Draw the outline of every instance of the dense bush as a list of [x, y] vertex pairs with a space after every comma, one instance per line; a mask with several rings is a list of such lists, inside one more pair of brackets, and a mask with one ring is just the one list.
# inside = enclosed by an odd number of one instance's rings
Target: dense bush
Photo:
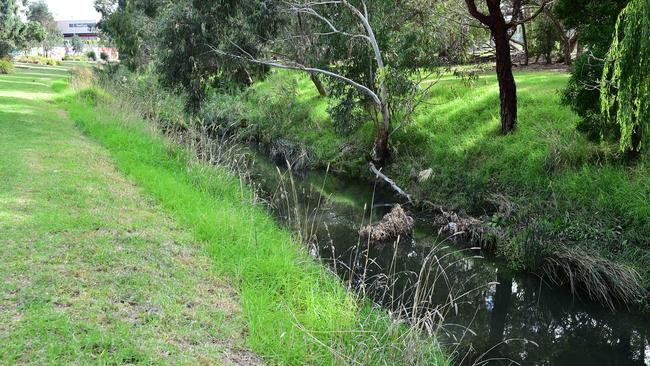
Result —
[[274, 74], [274, 83], [270, 85], [270, 89], [258, 94], [251, 92], [248, 99], [253, 103], [252, 110], [249, 117], [255, 122], [251, 124], [259, 130], [253, 132], [265, 142], [270, 142], [294, 126], [302, 124], [309, 120], [309, 107], [298, 102], [298, 84], [294, 74]]
[[13, 65], [9, 59], [5, 58], [1, 59], [0, 60], [0, 74], [9, 74], [13, 73], [14, 69]]
[[151, 69], [138, 73], [132, 72], [124, 67], [116, 66], [105, 68], [105, 72], [99, 73], [101, 85], [113, 92], [123, 95], [135, 105], [137, 105], [138, 112], [145, 118], [154, 122], [162, 129], [166, 131], [173, 130], [185, 130], [189, 125], [189, 119], [185, 111], [186, 99], [183, 95], [172, 90], [161, 87], [157, 75]]
[[570, 78], [566, 88], [562, 92], [562, 103], [571, 107], [581, 118], [577, 126], [578, 131], [582, 132], [590, 139], [596, 141], [603, 139], [612, 140], [617, 140], [619, 136], [618, 131], [615, 124], [608, 123], [605, 116], [601, 113], [600, 94], [598, 83], [603, 71], [603, 65], [601, 59], [604, 58], [604, 54], [596, 55], [592, 53], [585, 53], [576, 59], [572, 69]]
[[105, 52], [101, 52], [100, 55], [100, 59], [107, 62], [109, 59], [109, 55]]
[[97, 60], [97, 56], [95, 52], [91, 50], [86, 53], [86, 57], [90, 60], [95, 61]]
[[208, 97], [205, 101], [202, 108], [198, 114], [199, 120], [202, 126], [207, 129], [210, 133], [219, 135], [232, 132], [244, 126], [247, 110], [246, 106], [238, 96], [226, 94], [215, 94]]
[[568, 84], [562, 95], [562, 102], [569, 107], [581, 117], [582, 121], [578, 123], [577, 129], [592, 139], [597, 140], [604, 138], [611, 141], [618, 140], [619, 134], [614, 122], [608, 125], [601, 114], [600, 91], [599, 83], [602, 75], [604, 59], [611, 44], [616, 23], [619, 14], [627, 4], [629, 0], [558, 0], [554, 9], [565, 26], [576, 29], [579, 35], [579, 43], [588, 51], [579, 56], [575, 61]]

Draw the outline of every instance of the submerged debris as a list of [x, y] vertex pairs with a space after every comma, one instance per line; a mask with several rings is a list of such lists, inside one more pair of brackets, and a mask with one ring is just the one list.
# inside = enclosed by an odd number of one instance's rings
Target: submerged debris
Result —
[[445, 211], [442, 207], [433, 205], [435, 213], [434, 220], [434, 226], [439, 227], [439, 234], [443, 234], [451, 237], [455, 240], [467, 245], [480, 247], [484, 250], [491, 252], [495, 249], [497, 240], [502, 236], [498, 228], [490, 226], [482, 220], [470, 216], [452, 212]]
[[414, 219], [406, 214], [402, 206], [398, 204], [393, 207], [391, 211], [383, 217], [380, 221], [375, 224], [365, 226], [360, 229], [359, 233], [362, 239], [369, 240], [374, 243], [383, 243], [393, 241], [400, 237], [411, 237], [413, 232], [414, 224]]

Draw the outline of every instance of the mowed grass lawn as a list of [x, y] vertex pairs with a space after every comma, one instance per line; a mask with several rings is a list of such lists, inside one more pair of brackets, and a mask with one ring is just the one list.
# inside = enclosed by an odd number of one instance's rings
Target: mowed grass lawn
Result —
[[235, 291], [213, 274], [213, 263], [201, 251], [189, 232], [178, 227], [159, 206], [113, 167], [105, 150], [85, 137], [53, 102], [54, 96], [64, 88], [69, 69], [65, 67], [19, 67], [14, 75], [0, 75], [0, 364], [256, 364], [260, 361], [243, 347], [244, 328]]

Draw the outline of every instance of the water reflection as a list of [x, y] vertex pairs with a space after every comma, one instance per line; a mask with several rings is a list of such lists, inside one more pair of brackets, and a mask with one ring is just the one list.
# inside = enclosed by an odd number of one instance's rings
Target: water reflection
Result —
[[[438, 329], [463, 364], [580, 366], [585, 365], [650, 365], [650, 319], [633, 312], [621, 311], [613, 312], [598, 305], [574, 297], [566, 290], [553, 288], [537, 277], [530, 275], [514, 275], [490, 260], [476, 258], [472, 251], [458, 252], [444, 246], [433, 228], [422, 222], [418, 224], [414, 240], [377, 246], [360, 243], [357, 234], [359, 227], [370, 219], [377, 220], [390, 210], [393, 198], [390, 193], [359, 183], [311, 173], [294, 180], [294, 187], [284, 192], [278, 188], [277, 171], [263, 166], [258, 180], [267, 191], [276, 193], [275, 215], [283, 221], [298, 216], [315, 218], [314, 230], [309, 235], [313, 240], [314, 252], [331, 265], [347, 283], [362, 289], [384, 307], [393, 308], [399, 304], [401, 310], [409, 310], [417, 291], [416, 283], [423, 267], [427, 267], [426, 298], [419, 300], [430, 308], [449, 303], [450, 292], [456, 297], [474, 288], [453, 304], [442, 309], [445, 325]], [[436, 248], [435, 261], [431, 255], [431, 248]], [[417, 311], [427, 311], [425, 306]]]

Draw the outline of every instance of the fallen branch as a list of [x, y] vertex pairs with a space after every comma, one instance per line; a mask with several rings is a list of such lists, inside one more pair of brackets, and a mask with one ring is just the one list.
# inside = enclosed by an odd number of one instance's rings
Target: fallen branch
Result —
[[398, 186], [396, 184], [393, 180], [389, 178], [385, 175], [378, 169], [377, 168], [373, 162], [369, 162], [369, 165], [371, 172], [375, 174], [377, 178], [380, 178], [391, 186], [391, 188], [395, 191], [400, 195], [404, 197], [410, 202], [412, 203], [411, 196], [405, 192]]

